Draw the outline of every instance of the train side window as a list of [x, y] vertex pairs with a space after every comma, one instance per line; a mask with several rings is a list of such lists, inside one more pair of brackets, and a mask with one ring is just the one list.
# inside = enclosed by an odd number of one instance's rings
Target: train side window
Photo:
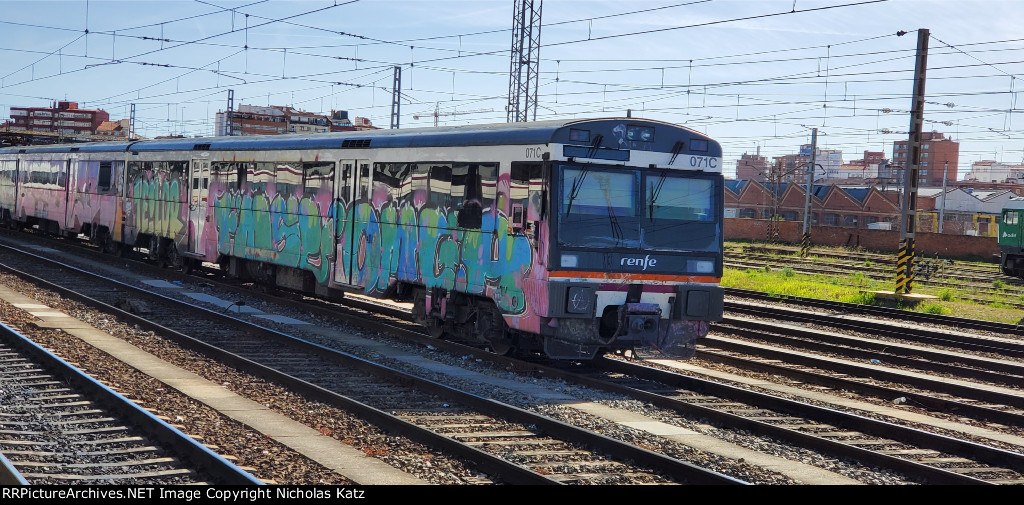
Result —
[[133, 182], [137, 180], [143, 170], [143, 162], [129, 162], [128, 165], [126, 177], [127, 183], [126, 187], [130, 187]]
[[411, 205], [418, 207], [430, 199], [430, 177], [431, 165], [426, 163], [414, 164], [413, 168], [408, 176], [409, 182], [406, 188], [405, 198], [409, 201]]
[[510, 199], [512, 203], [524, 205], [529, 215], [526, 219], [531, 220], [541, 220], [543, 215], [543, 192], [544, 188], [543, 167], [541, 163], [527, 163], [515, 162], [510, 166]]
[[248, 182], [250, 191], [256, 192], [265, 191], [267, 184], [269, 181], [269, 177], [259, 171], [256, 162], [244, 162], [246, 174], [246, 181]]
[[302, 182], [302, 176], [301, 165], [297, 162], [278, 162], [272, 163], [275, 176], [275, 184], [278, 188], [279, 193], [287, 192], [287, 188], [299, 186]]
[[444, 207], [450, 207], [452, 204], [452, 168], [451, 164], [445, 163], [429, 164], [429, 201], [439, 208]]
[[471, 229], [481, 229], [483, 209], [492, 205], [496, 195], [497, 163], [455, 163], [452, 169], [452, 193], [453, 205], [456, 201], [462, 205], [455, 204], [459, 208], [457, 222], [459, 227]]
[[112, 162], [100, 162], [99, 167], [99, 171], [97, 181], [97, 190], [104, 193], [109, 192], [111, 188], [112, 184], [113, 166]]
[[315, 193], [320, 189], [325, 187], [329, 188], [333, 180], [334, 162], [306, 162], [302, 164], [303, 170], [303, 182], [306, 193]]
[[497, 196], [497, 187], [498, 163], [479, 163], [477, 172], [479, 176], [481, 204], [483, 208], [491, 208], [495, 205], [495, 201]]
[[385, 191], [396, 204], [400, 204], [404, 195], [408, 192], [408, 188], [411, 183], [410, 174], [416, 165], [404, 163], [374, 163], [374, 171], [373, 182], [374, 192]]
[[247, 172], [245, 163], [235, 163], [236, 175], [236, 183], [234, 187], [240, 191], [244, 190], [246, 179], [246, 174]]
[[354, 163], [346, 163], [342, 162], [340, 168], [341, 173], [340, 176], [340, 186], [338, 193], [337, 193], [343, 201], [348, 202], [351, 200], [350, 195], [352, 185], [351, 182], [352, 172], [354, 168]]
[[367, 163], [361, 163], [359, 166], [357, 185], [357, 194], [354, 200], [365, 198], [369, 199], [370, 195], [369, 193], [370, 183], [370, 165]]
[[11, 161], [0, 161], [0, 182], [4, 183], [13, 184], [14, 180], [15, 173], [15, 162]]
[[1014, 225], [1018, 224], [1018, 215], [1017, 211], [1007, 211], [1004, 221], [1004, 224], [1010, 225]]
[[170, 181], [183, 181], [187, 189], [187, 181], [186, 174], [188, 170], [188, 162], [183, 161], [167, 162], [168, 169], [167, 180]]

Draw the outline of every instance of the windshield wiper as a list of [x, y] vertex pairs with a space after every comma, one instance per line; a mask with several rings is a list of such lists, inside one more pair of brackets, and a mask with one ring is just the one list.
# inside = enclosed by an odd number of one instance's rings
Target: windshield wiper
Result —
[[570, 191], [569, 199], [566, 208], [565, 214], [569, 215], [573, 203], [582, 187], [587, 175], [589, 172], [589, 167], [584, 166], [577, 177], [573, 179], [572, 187]]
[[606, 207], [608, 213], [610, 225], [610, 229], [612, 236], [615, 240], [615, 245], [617, 246], [621, 244], [625, 238], [620, 224], [619, 223], [612, 206], [609, 203]]
[[649, 219], [653, 221], [653, 215], [654, 211], [655, 203], [659, 196], [664, 184], [667, 177], [667, 170], [663, 170], [656, 184], [652, 189], [649, 201]]

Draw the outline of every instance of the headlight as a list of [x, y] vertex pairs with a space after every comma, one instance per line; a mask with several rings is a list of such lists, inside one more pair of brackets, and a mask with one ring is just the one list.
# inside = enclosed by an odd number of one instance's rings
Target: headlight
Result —
[[591, 312], [594, 299], [592, 288], [586, 287], [570, 287], [567, 292], [566, 309], [566, 313], [583, 314]]
[[561, 257], [561, 267], [572, 268], [577, 267], [578, 263], [578, 258], [576, 255], [564, 254]]
[[687, 260], [687, 272], [692, 273], [714, 273], [714, 261], [708, 260]]

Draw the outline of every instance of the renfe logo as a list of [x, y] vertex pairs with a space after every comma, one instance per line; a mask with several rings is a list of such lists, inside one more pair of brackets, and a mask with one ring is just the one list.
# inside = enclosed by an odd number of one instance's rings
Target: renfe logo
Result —
[[636, 258], [622, 257], [620, 264], [622, 266], [642, 266], [644, 271], [650, 266], [652, 267], [656, 266], [657, 259], [651, 259], [649, 254], [645, 258]]

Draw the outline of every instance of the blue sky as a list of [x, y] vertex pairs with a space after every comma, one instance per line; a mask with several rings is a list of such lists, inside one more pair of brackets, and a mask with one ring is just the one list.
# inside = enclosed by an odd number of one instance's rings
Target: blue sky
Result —
[[[907, 139], [917, 28], [931, 30], [925, 129], [944, 132], [961, 142], [961, 177], [973, 160], [990, 159], [1018, 163], [1024, 158], [1024, 112], [1016, 100], [1024, 88], [1023, 8], [1020, 1], [826, 0], [642, 0], [627, 2], [584, 0], [547, 0], [543, 4], [538, 118], [620, 116], [626, 113], [686, 125], [710, 135], [723, 143], [727, 174], [740, 154], [757, 150], [770, 157], [795, 152], [817, 127], [821, 147], [843, 150], [845, 161], [860, 158], [864, 150], [891, 152], [893, 141]], [[66, 99], [110, 112], [112, 119], [126, 118], [134, 102], [139, 133], [150, 137], [169, 134], [211, 135], [214, 113], [225, 108], [228, 88], [234, 90], [235, 104], [288, 105], [318, 113], [340, 108], [385, 128], [389, 125], [393, 66], [402, 66], [401, 127], [432, 126], [436, 108], [440, 124], [504, 122], [508, 91], [513, 0], [396, 0], [102, 1], [0, 1], [0, 122], [8, 117], [10, 106], [40, 106]]]

